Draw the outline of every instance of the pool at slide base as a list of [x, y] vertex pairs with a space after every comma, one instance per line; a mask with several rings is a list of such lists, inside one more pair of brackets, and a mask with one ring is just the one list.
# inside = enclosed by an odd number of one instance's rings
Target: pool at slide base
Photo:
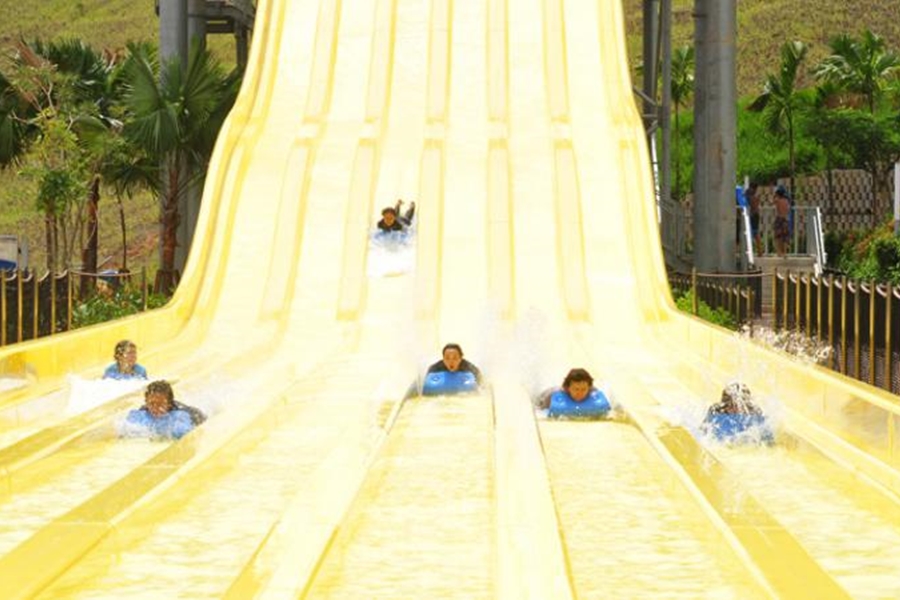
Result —
[[762, 442], [768, 444], [774, 443], [774, 434], [765, 416], [756, 414], [749, 415], [743, 414], [717, 414], [709, 417], [705, 422], [707, 432], [718, 441], [729, 442]]
[[573, 418], [599, 418], [607, 415], [611, 409], [611, 404], [603, 392], [594, 387], [583, 401], [575, 401], [565, 390], [557, 390], [551, 395], [548, 416], [552, 418], [564, 417]]
[[465, 393], [476, 392], [478, 387], [476, 379], [473, 373], [465, 371], [458, 371], [456, 372], [439, 372], [427, 374], [423, 383], [422, 393], [424, 396], [447, 395]]

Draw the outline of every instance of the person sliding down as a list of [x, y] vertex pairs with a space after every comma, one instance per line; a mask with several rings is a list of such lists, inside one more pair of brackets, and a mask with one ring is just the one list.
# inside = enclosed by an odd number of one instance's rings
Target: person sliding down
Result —
[[427, 370], [427, 374], [445, 372], [469, 372], [473, 374], [478, 385], [481, 386], [483, 382], [482, 376], [480, 370], [470, 362], [464, 359], [462, 350], [460, 345], [455, 343], [448, 343], [443, 347], [441, 360], [431, 365]]
[[123, 437], [181, 438], [206, 420], [206, 415], [198, 409], [178, 402], [174, 399], [174, 393], [170, 384], [163, 379], [149, 383], [145, 392], [145, 401], [143, 406], [129, 412], [124, 425]]

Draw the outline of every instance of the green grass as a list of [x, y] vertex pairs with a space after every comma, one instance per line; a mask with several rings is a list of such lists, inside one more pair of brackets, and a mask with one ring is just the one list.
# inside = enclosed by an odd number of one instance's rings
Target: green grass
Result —
[[[900, 22], [897, 18], [897, 0], [867, 0], [856, 2], [844, 0], [738, 0], [738, 23], [737, 38], [738, 50], [737, 83], [739, 97], [760, 93], [764, 76], [776, 70], [779, 62], [779, 48], [785, 41], [800, 40], [810, 45], [810, 52], [806, 62], [808, 67], [815, 65], [828, 54], [828, 41], [840, 32], [857, 36], [865, 27], [884, 37], [891, 49], [900, 53]], [[624, 0], [629, 53], [635, 65], [641, 61], [641, 20], [642, 0]], [[693, 43], [693, 0], [674, 0], [674, 34], [673, 47]]]

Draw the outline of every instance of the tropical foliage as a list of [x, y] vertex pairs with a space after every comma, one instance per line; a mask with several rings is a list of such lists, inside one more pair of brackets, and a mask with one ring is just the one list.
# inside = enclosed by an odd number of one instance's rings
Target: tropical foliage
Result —
[[180, 203], [189, 187], [202, 180], [216, 136], [237, 94], [239, 76], [225, 73], [209, 52], [195, 48], [184, 66], [179, 59], [160, 65], [149, 44], [130, 44], [127, 54], [100, 54], [78, 41], [66, 40], [55, 42], [18, 42], [5, 73], [0, 73], [0, 167], [13, 166], [36, 181], [36, 207], [45, 215], [48, 270], [72, 267], [79, 250], [83, 270], [97, 272], [98, 208], [104, 186], [116, 193], [122, 230], [122, 268], [127, 268], [127, 240], [123, 199], [140, 190], [160, 191], [161, 265], [157, 278], [157, 289], [169, 293], [176, 281], [174, 263]]

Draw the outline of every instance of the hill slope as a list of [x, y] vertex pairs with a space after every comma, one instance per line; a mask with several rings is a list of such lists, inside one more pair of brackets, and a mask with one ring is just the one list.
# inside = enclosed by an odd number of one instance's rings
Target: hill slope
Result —
[[[897, 0], [867, 0], [856, 2], [841, 0], [739, 0], [738, 59], [738, 86], [741, 97], [759, 92], [763, 76], [777, 67], [779, 45], [788, 40], [801, 39], [811, 45], [809, 66], [827, 54], [827, 41], [839, 32], [857, 33], [867, 27], [886, 38], [890, 47], [900, 52], [900, 21], [896, 20]], [[79, 37], [98, 48], [120, 49], [130, 40], [156, 38], [158, 29], [153, 0], [0, 0], [0, 54], [19, 36], [29, 38]], [[33, 186], [8, 172], [0, 174], [0, 233], [18, 232], [30, 240], [33, 266], [42, 266], [43, 229], [40, 217], [33, 208]], [[157, 213], [155, 200], [145, 195], [128, 202], [130, 237], [141, 245], [135, 265], [155, 262], [152, 241]], [[121, 250], [114, 202], [108, 196], [101, 205], [101, 257], [117, 255]], [[635, 65], [641, 61], [641, 18], [642, 0], [624, 0], [629, 36], [629, 51]], [[675, 46], [692, 42], [693, 20], [691, 15], [694, 0], [674, 0]], [[231, 64], [234, 50], [230, 36], [214, 36], [210, 45], [224, 62]]]
[[[758, 92], [763, 76], [777, 64], [779, 45], [785, 41], [799, 39], [811, 44], [810, 65], [826, 55], [828, 39], [840, 32], [856, 34], [866, 27], [885, 37], [892, 48], [900, 52], [900, 22], [897, 18], [898, 0], [863, 0], [856, 2], [841, 0], [738, 0], [738, 85], [741, 96]], [[152, 38], [157, 35], [158, 24], [152, 0], [45, 0], [26, 2], [19, 0], [0, 0], [0, 48], [19, 35], [49, 37], [64, 35], [82, 38], [98, 47], [120, 48], [129, 40]], [[641, 12], [643, 0], [623, 0], [629, 34], [629, 51], [635, 62], [640, 61]], [[676, 45], [692, 42], [693, 20], [691, 16], [694, 0], [674, 0], [675, 11]], [[233, 53], [228, 36], [218, 36], [212, 43], [224, 60], [230, 60]]]

